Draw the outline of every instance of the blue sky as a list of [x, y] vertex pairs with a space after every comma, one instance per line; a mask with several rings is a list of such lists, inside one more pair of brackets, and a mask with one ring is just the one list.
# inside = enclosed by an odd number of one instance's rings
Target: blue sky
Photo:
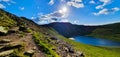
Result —
[[120, 22], [120, 3], [119, 5], [120, 1], [118, 0], [23, 0], [25, 1], [21, 0], [0, 0], [0, 8], [1, 8], [18, 16], [23, 16], [28, 18], [34, 21], [39, 24], [44, 24], [54, 22], [70, 22], [75, 24], [86, 25], [99, 25], [111, 23]]

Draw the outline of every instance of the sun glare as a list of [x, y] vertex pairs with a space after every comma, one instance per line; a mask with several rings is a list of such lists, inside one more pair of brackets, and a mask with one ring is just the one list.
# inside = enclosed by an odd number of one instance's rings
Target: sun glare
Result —
[[67, 7], [63, 7], [58, 11], [61, 13], [66, 13], [68, 11]]
[[63, 12], [67, 12], [67, 8], [65, 7], [63, 7], [62, 10]]

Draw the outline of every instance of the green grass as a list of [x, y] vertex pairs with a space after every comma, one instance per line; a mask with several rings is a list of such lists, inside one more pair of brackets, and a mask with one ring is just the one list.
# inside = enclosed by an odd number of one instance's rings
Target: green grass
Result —
[[106, 28], [98, 28], [96, 29], [90, 34], [86, 36], [92, 36], [97, 38], [110, 39], [108, 40], [119, 41], [120, 43], [120, 31], [116, 29], [108, 28], [110, 29]]
[[89, 36], [93, 36], [94, 37], [107, 39], [120, 42], [120, 23], [116, 23], [112, 24], [109, 24], [99, 27], [93, 31], [93, 32], [88, 35]]
[[0, 26], [9, 27], [17, 25], [16, 24], [16, 22], [5, 14], [4, 12], [0, 11]]
[[[26, 55], [24, 55], [24, 54], [23, 50], [24, 52], [25, 43], [20, 43], [21, 47], [14, 49], [14, 52], [8, 56], [13, 57], [26, 57]], [[8, 46], [11, 47], [13, 46]]]
[[[35, 43], [41, 48], [42, 48], [42, 50], [47, 56], [48, 57], [59, 57], [59, 55], [54, 51], [51, 49], [55, 48], [53, 45], [49, 44], [45, 38], [45, 36], [41, 33], [34, 33], [33, 35]], [[44, 39], [45, 39], [45, 40], [44, 41]]]
[[85, 44], [82, 44], [78, 42], [76, 42], [72, 40], [70, 40], [62, 36], [57, 33], [56, 33], [52, 30], [48, 30], [48, 31], [57, 37], [69, 43], [73, 46], [75, 50], [80, 51], [82, 51], [85, 55], [85, 57], [120, 57], [120, 48], [104, 47], [101, 47], [93, 46]]

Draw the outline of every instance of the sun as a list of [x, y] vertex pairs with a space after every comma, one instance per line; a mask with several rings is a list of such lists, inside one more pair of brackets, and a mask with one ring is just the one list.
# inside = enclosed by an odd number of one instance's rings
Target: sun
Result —
[[61, 13], [65, 13], [69, 10], [68, 9], [67, 7], [63, 7], [58, 11]]
[[67, 12], [67, 7], [63, 7], [62, 10], [63, 12]]

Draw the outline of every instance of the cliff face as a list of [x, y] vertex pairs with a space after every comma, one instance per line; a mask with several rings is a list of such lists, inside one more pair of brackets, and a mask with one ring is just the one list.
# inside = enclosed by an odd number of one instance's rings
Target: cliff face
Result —
[[24, 17], [18, 17], [12, 14], [1, 9], [0, 10], [0, 57], [2, 56], [4, 57], [8, 56], [9, 57], [37, 57], [65, 57], [67, 56], [72, 57], [82, 57], [85, 55], [82, 52], [74, 50], [74, 48], [68, 43], [62, 40], [58, 37], [56, 37], [49, 32], [47, 31], [51, 29], [41, 26], [37, 25], [37, 24], [30, 20]]

